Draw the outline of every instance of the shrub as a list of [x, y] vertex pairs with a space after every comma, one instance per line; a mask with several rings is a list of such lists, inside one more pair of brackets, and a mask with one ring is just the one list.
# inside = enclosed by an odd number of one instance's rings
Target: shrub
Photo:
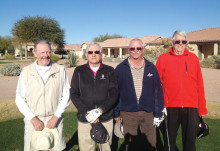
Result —
[[145, 58], [149, 61], [155, 65], [157, 61], [158, 57], [153, 54], [148, 53], [150, 54], [145, 54]]
[[65, 63], [66, 67], [75, 67], [79, 60], [78, 56], [73, 52], [70, 52], [68, 55], [67, 62]]
[[5, 76], [19, 76], [21, 72], [21, 68], [20, 65], [14, 64], [9, 64], [4, 66], [3, 66], [0, 71], [0, 73], [4, 75]]
[[52, 54], [51, 59], [54, 63], [55, 62], [59, 61], [59, 56]]
[[4, 59], [7, 60], [11, 60], [15, 59], [15, 56], [11, 54], [7, 53], [4, 55]]
[[104, 62], [112, 62], [112, 58], [108, 57], [103, 57], [102, 60]]
[[123, 59], [128, 59], [126, 58], [130, 57], [130, 54], [125, 54], [123, 57]]
[[164, 48], [164, 47], [157, 46], [157, 47], [149, 49], [146, 49], [145, 52], [145, 57], [146, 59], [154, 64], [156, 64], [156, 62], [159, 56], [164, 53], [168, 52], [170, 50], [168, 48]]
[[209, 58], [207, 58], [200, 62], [201, 67], [205, 68], [209, 68], [220, 69], [220, 55], [216, 56], [213, 56]]
[[114, 62], [121, 63], [123, 60], [124, 59], [118, 58], [112, 58], [112, 62]]

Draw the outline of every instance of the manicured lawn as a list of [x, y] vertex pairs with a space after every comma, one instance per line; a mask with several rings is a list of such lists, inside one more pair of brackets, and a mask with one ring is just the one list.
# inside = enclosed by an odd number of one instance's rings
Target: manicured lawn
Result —
[[0, 65], [3, 64], [8, 64], [13, 62], [10, 62], [0, 61]]
[[[16, 120], [12, 120], [1, 122], [0, 123], [0, 150], [5, 151], [23, 151], [23, 144], [24, 146], [23, 140], [24, 126], [23, 119], [14, 119]], [[220, 149], [220, 142], [219, 144], [220, 136], [220, 119], [210, 119], [206, 118], [205, 121], [209, 124], [210, 132], [209, 136], [205, 137], [206, 138], [197, 139], [197, 150], [200, 151], [219, 151]], [[77, 142], [77, 125], [76, 112], [65, 112], [64, 117], [65, 115], [64, 126], [64, 131], [67, 143], [67, 148], [71, 151], [76, 151], [78, 147]], [[182, 150], [181, 144], [180, 131], [179, 132], [177, 143], [177, 145], [180, 151]], [[120, 139], [118, 143], [119, 147], [123, 143], [124, 139]]]

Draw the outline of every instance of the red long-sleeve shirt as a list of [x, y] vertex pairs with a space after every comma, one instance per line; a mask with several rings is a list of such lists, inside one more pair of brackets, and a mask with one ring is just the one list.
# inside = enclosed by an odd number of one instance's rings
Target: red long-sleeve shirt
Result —
[[198, 108], [199, 115], [203, 115], [207, 114], [206, 102], [205, 98], [203, 80], [199, 61], [196, 55], [192, 53], [189, 52], [187, 48], [185, 50], [183, 55], [175, 55], [173, 51], [173, 48], [170, 48], [170, 52], [163, 54], [158, 58], [156, 66], [158, 70], [160, 76], [164, 94], [165, 107], [187, 107]]

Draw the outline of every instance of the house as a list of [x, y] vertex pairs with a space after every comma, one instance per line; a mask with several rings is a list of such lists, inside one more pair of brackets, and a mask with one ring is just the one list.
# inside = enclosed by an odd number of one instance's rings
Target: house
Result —
[[[33, 52], [34, 49], [34, 43], [27, 43], [27, 55], [29, 56], [33, 56], [32, 50]], [[15, 50], [15, 56], [19, 56], [20, 55], [20, 51], [19, 47], [16, 47]], [[23, 43], [22, 48], [22, 55], [25, 55], [25, 46]]]
[[[64, 50], [68, 52], [66, 53], [71, 52], [75, 52], [76, 55], [81, 56], [82, 56], [81, 45], [77, 44], [79, 45], [76, 44], [74, 45], [64, 45]], [[29, 56], [33, 56], [33, 53], [32, 53], [34, 49], [34, 43], [27, 43], [27, 55]], [[16, 47], [15, 50], [15, 56], [19, 56], [20, 55], [20, 51], [18, 47]], [[53, 52], [55, 52], [57, 50], [57, 46], [55, 45], [51, 45], [52, 51]], [[22, 48], [22, 53], [24, 56], [25, 52], [25, 46], [23, 43]]]
[[205, 58], [208, 58], [213, 55], [220, 55], [220, 27], [216, 27], [218, 28], [208, 28], [201, 30], [191, 32], [187, 33], [187, 37], [189, 41], [189, 47], [190, 47], [195, 50], [194, 51], [193, 53], [195, 53], [201, 61], [202, 60]]
[[73, 44], [71, 45], [64, 45], [64, 50], [68, 52], [66, 53], [73, 52], [77, 55], [77, 56], [82, 57], [83, 53], [81, 50], [81, 45], [79, 44]]
[[[200, 59], [198, 60], [203, 60], [204, 58], [208, 58], [211, 56], [216, 55], [220, 55], [220, 27], [216, 27], [218, 28], [208, 28], [200, 30], [194, 31], [187, 33], [187, 39], [189, 43], [187, 47], [188, 47], [190, 52], [194, 53]], [[150, 48], [154, 48], [156, 46], [164, 46], [164, 41], [171, 41], [172, 38], [170, 37], [166, 38], [164, 38], [153, 41], [147, 44], [148, 46], [146, 47]]]
[[[148, 43], [157, 39], [161, 39], [162, 37], [158, 35], [156, 36], [152, 36], [138, 37], [126, 38], [122, 38], [108, 39], [102, 42], [97, 42], [102, 46], [103, 50], [103, 53], [104, 57], [108, 57], [115, 58], [119, 57], [120, 58], [124, 58], [125, 55], [128, 54], [128, 46], [130, 41], [135, 38], [138, 38], [142, 40], [145, 46]], [[84, 55], [87, 45], [91, 42], [87, 41], [83, 43], [82, 42], [81, 48]]]
[[[209, 57], [213, 55], [220, 55], [220, 27], [216, 27], [218, 28], [208, 28], [187, 33], [187, 39], [189, 42], [188, 47], [190, 52], [191, 52], [197, 55], [200, 60], [202, 60]], [[171, 41], [171, 37], [165, 38], [158, 35], [154, 36], [134, 37], [128, 38], [124, 38], [108, 39], [102, 42], [97, 42], [102, 46], [103, 50], [103, 56], [105, 57], [116, 58], [124, 58], [126, 54], [129, 54], [128, 50], [128, 46], [130, 41], [135, 38], [138, 38], [142, 40], [146, 46], [144, 48], [149, 49], [157, 47], [165, 47], [167, 42]], [[81, 58], [85, 55], [86, 48], [90, 41], [86, 41], [79, 45], [64, 45], [64, 49], [68, 52], [73, 52]], [[28, 51], [28, 54], [32, 54], [32, 52], [34, 48], [34, 44], [32, 43], [28, 43], [27, 47]], [[19, 55], [19, 51], [16, 47], [15, 54], [15, 56]], [[52, 47], [53, 53], [56, 49], [56, 46], [51, 45], [53, 46]], [[22, 46], [23, 50], [23, 55], [24, 53], [24, 45]]]
[[[33, 56], [34, 44], [35, 43], [27, 43], [27, 56], [32, 57]], [[16, 47], [15, 50], [15, 56], [19, 56], [20, 55], [20, 51], [19, 47]], [[22, 47], [22, 54], [24, 57], [25, 53], [25, 44], [23, 44]], [[55, 45], [51, 45], [52, 52], [55, 52], [57, 48]]]

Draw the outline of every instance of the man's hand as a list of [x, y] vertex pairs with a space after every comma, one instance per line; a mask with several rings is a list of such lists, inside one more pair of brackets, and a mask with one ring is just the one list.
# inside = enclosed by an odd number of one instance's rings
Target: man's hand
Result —
[[30, 122], [31, 122], [33, 126], [36, 131], [40, 131], [44, 129], [44, 123], [37, 117], [35, 117], [31, 119]]
[[59, 118], [55, 116], [51, 116], [53, 117], [47, 122], [47, 128], [51, 129], [55, 128], [59, 119]]
[[95, 124], [99, 122], [99, 119], [97, 119], [92, 123]]
[[86, 115], [86, 118], [89, 123], [94, 123], [101, 114], [102, 114], [100, 110], [98, 109], [95, 109], [88, 111]]
[[113, 119], [116, 121], [116, 123], [120, 120], [120, 116], [116, 118]]
[[159, 127], [161, 123], [163, 120], [162, 118], [158, 118], [154, 117], [153, 124], [155, 127]]

